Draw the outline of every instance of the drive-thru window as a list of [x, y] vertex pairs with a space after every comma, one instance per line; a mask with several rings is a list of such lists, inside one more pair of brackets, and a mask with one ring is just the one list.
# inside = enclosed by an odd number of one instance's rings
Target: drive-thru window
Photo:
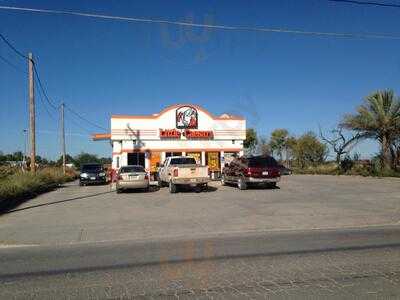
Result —
[[110, 139], [112, 147], [113, 169], [117, 169], [126, 165], [143, 165], [148, 172], [155, 172], [158, 165], [170, 156], [185, 155], [193, 157], [200, 164], [208, 165], [213, 175], [218, 175], [225, 163], [230, 161], [234, 156], [243, 154], [243, 143], [246, 133], [246, 123], [244, 118], [227, 114], [216, 116], [196, 105], [182, 104], [168, 107], [159, 113], [144, 116], [132, 115], [111, 115], [111, 134], [97, 134], [93, 135], [93, 140]]

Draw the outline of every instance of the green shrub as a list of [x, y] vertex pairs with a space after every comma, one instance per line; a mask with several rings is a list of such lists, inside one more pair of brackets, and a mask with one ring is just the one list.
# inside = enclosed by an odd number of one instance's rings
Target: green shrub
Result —
[[340, 163], [340, 167], [342, 172], [346, 172], [352, 169], [354, 165], [354, 161], [349, 157], [345, 157]]
[[303, 168], [294, 168], [293, 171], [296, 174], [304, 174], [325, 175], [339, 175], [340, 173], [339, 169], [335, 163], [326, 163], [315, 166], [310, 166]]
[[61, 170], [56, 168], [45, 168], [47, 169], [40, 170], [35, 174], [18, 172], [0, 179], [0, 210], [18, 203], [23, 200], [31, 198], [37, 195], [50, 190], [65, 182], [73, 180], [75, 176], [68, 175], [64, 176]]
[[19, 169], [21, 168], [12, 167], [2, 165], [4, 166], [0, 166], [0, 180], [5, 179], [5, 178], [14, 174], [21, 170]]
[[294, 174], [300, 174], [323, 175], [344, 175], [361, 176], [368, 177], [366, 176], [383, 177], [400, 177], [400, 173], [393, 170], [382, 171], [379, 164], [373, 163], [369, 164], [361, 163], [357, 163], [352, 161], [351, 163], [346, 162], [346, 168], [340, 168], [334, 163], [327, 163], [316, 166], [310, 166], [303, 168], [293, 168]]

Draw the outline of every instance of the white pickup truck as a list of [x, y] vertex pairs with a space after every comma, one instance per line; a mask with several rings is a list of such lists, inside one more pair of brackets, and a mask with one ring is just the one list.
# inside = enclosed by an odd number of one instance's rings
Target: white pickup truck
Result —
[[183, 185], [187, 186], [191, 186], [195, 187], [197, 192], [200, 192], [203, 187], [207, 187], [207, 184], [210, 180], [208, 172], [208, 166], [204, 166], [197, 164], [195, 159], [192, 157], [178, 156], [167, 157], [163, 164], [161, 164], [158, 170], [158, 176], [159, 186], [168, 185], [170, 193], [175, 193], [177, 190], [177, 186]]

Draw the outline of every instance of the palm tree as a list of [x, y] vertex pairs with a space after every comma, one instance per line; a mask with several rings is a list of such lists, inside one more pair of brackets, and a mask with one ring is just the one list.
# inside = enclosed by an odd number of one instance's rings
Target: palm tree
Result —
[[400, 102], [392, 90], [384, 90], [382, 91], [378, 91], [370, 95], [365, 98], [365, 103], [357, 108], [357, 113], [345, 116], [342, 124], [345, 128], [356, 131], [360, 134], [360, 138], [374, 138], [380, 142], [383, 166], [386, 169], [390, 168], [391, 155], [390, 153], [391, 147], [396, 138], [400, 127]]

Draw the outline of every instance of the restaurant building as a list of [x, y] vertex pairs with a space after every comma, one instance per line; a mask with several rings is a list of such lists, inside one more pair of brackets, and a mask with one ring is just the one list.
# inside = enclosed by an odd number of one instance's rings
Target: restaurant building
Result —
[[210, 171], [216, 175], [220, 172], [225, 163], [230, 161], [236, 155], [243, 156], [243, 142], [246, 137], [246, 122], [244, 118], [227, 114], [216, 116], [197, 105], [185, 104], [181, 104], [168, 107], [156, 114], [143, 116], [127, 115], [111, 115], [111, 134], [94, 134], [92, 139], [97, 140], [109, 139], [112, 146], [112, 168], [117, 169], [126, 165], [143, 165], [148, 172], [155, 172], [159, 163], [163, 162], [167, 156], [184, 155], [194, 157], [198, 163], [208, 165]]

